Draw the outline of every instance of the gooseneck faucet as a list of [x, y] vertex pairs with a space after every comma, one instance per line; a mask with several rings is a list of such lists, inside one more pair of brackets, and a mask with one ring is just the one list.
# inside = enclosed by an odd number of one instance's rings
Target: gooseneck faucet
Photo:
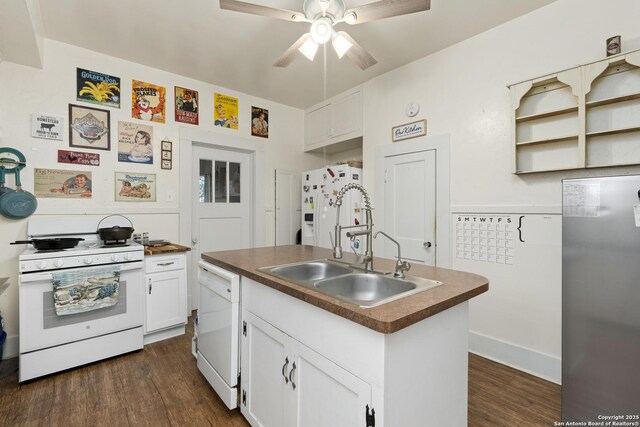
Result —
[[[336, 214], [336, 223], [334, 231], [334, 240], [333, 255], [335, 259], [342, 259], [341, 235], [343, 229], [364, 228], [363, 230], [350, 231], [346, 235], [350, 238], [366, 235], [367, 248], [364, 256], [360, 257], [358, 261], [364, 266], [365, 271], [373, 271], [373, 253], [372, 232], [373, 226], [372, 213], [372, 209], [369, 196], [366, 190], [359, 184], [353, 183], [349, 183], [342, 188], [338, 193], [335, 204], [337, 209]], [[364, 201], [365, 221], [364, 225], [340, 226], [340, 209], [345, 193], [353, 189], [357, 190], [362, 193]]]
[[401, 257], [401, 248], [399, 242], [390, 236], [386, 233], [382, 231], [377, 231], [373, 237], [376, 238], [380, 233], [386, 237], [390, 240], [397, 245], [398, 251], [396, 264], [395, 269], [393, 276], [397, 278], [405, 278], [404, 272], [409, 270], [411, 268], [411, 264], [406, 261], [403, 261]]

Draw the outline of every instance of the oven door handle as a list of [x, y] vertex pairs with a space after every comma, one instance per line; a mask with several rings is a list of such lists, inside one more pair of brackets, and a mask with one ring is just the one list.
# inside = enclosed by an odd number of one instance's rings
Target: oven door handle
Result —
[[[51, 281], [53, 278], [52, 272], [43, 272], [41, 273], [33, 273], [21, 274], [19, 278], [20, 284], [27, 283], [37, 282], [42, 281]], [[143, 261], [138, 261], [140, 262], [135, 262], [123, 264], [119, 267], [121, 272], [141, 269], [143, 268]]]

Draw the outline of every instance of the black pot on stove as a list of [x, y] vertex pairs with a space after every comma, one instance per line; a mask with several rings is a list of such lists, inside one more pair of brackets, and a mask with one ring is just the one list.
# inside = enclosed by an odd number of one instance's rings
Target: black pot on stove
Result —
[[[109, 242], [120, 242], [125, 241], [130, 238], [134, 230], [132, 222], [123, 215], [115, 214], [114, 215], [110, 215], [102, 219], [98, 224], [98, 228], [96, 232], [105, 243], [106, 244]], [[106, 227], [100, 228], [100, 226], [105, 219], [115, 216], [119, 216], [127, 220], [131, 226], [129, 227], [124, 227], [117, 225], [110, 227]]]

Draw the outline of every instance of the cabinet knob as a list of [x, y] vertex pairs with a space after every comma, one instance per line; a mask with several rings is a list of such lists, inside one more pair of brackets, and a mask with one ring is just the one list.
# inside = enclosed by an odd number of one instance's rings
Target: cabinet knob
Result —
[[432, 243], [430, 242], [424, 242], [423, 245], [425, 249], [431, 248], [432, 247]]

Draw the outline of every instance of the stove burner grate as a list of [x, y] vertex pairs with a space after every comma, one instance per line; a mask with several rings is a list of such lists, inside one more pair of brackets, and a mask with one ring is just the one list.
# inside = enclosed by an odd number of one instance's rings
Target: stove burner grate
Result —
[[102, 248], [115, 247], [126, 247], [131, 245], [127, 243], [127, 239], [122, 239], [120, 240], [103, 240], [103, 245], [101, 246]]

